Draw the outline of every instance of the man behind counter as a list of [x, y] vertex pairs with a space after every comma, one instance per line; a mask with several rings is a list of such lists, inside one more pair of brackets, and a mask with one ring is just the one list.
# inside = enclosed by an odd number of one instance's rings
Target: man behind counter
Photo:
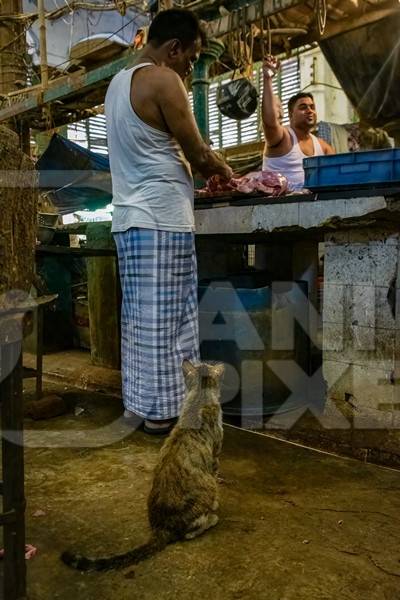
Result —
[[267, 56], [264, 61], [263, 70], [263, 76], [264, 82], [262, 104], [262, 115], [264, 132], [266, 141], [263, 162], [263, 169], [281, 173], [287, 177], [290, 190], [301, 190], [304, 186], [304, 178], [303, 159], [308, 157], [331, 154], [335, 153], [334, 149], [325, 141], [310, 133], [315, 127], [317, 119], [316, 110], [312, 93], [301, 92], [290, 98], [288, 105], [290, 122], [290, 127], [284, 127], [280, 121], [272, 86], [272, 79], [279, 70], [280, 66], [279, 62], [273, 56]]

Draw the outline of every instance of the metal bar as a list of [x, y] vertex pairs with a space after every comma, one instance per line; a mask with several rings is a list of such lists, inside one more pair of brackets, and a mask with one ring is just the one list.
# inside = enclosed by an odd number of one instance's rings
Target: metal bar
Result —
[[1, 513], [0, 514], [0, 526], [4, 526], [5, 524], [14, 523], [15, 523], [17, 518], [17, 514], [15, 510], [14, 509], [9, 511]]
[[37, 329], [36, 352], [36, 400], [39, 400], [42, 396], [42, 383], [43, 361], [43, 333], [44, 329], [43, 324], [44, 315], [43, 317], [44, 306], [38, 305], [37, 310]]
[[1, 372], [5, 377], [0, 384], [0, 390], [2, 425], [2, 457], [3, 479], [3, 508], [4, 514], [15, 510], [16, 516], [14, 522], [4, 522], [4, 598], [8, 600], [21, 600], [26, 597], [25, 533], [24, 463], [22, 387], [22, 372], [21, 341], [8, 344], [1, 345]]
[[75, 255], [85, 257], [114, 256], [116, 256], [116, 249], [111, 249], [103, 248], [105, 249], [87, 248], [77, 248], [65, 246], [38, 246], [36, 249], [36, 255], [44, 254], [45, 255], [59, 254]]

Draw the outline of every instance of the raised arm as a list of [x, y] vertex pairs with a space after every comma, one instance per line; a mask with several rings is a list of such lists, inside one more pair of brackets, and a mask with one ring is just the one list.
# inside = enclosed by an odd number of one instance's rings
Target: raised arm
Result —
[[187, 160], [203, 177], [207, 178], [215, 174], [229, 180], [232, 176], [232, 170], [221, 157], [211, 150], [202, 138], [193, 115], [185, 88], [180, 78], [174, 71], [167, 69], [160, 69], [158, 103], [164, 119], [171, 133], [179, 143]]
[[272, 83], [272, 79], [279, 69], [280, 65], [278, 61], [271, 56], [267, 56], [264, 60], [263, 67], [263, 85], [262, 108], [262, 118], [265, 137], [267, 146], [278, 146], [284, 139], [287, 133], [284, 127], [280, 124], [273, 91]]

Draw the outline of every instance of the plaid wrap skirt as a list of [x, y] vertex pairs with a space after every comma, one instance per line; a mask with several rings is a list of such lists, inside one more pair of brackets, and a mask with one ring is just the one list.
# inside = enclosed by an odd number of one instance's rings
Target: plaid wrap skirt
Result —
[[197, 281], [197, 268], [194, 239], [194, 233], [164, 231], [140, 228], [131, 228], [126, 231], [113, 234], [117, 248], [122, 294], [121, 325], [121, 362], [123, 398], [125, 407], [142, 417], [157, 420], [178, 416], [185, 393], [182, 365], [184, 359], [199, 361]]

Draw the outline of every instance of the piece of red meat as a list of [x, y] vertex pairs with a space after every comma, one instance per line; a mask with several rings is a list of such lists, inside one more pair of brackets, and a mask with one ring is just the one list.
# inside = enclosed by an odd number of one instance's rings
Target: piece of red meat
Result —
[[246, 177], [254, 181], [254, 189], [265, 194], [274, 195], [280, 195], [285, 193], [288, 188], [288, 183], [286, 177], [279, 173], [272, 171], [260, 171], [247, 174]]
[[235, 189], [229, 184], [231, 183], [227, 181], [222, 179], [219, 175], [214, 175], [208, 179], [207, 182], [206, 188], [211, 192], [218, 192], [229, 191], [233, 189]]
[[238, 178], [233, 178], [229, 181], [224, 180], [218, 175], [213, 176], [208, 179], [206, 187], [201, 191], [202, 193], [217, 194], [229, 193], [231, 191], [235, 191], [246, 194], [249, 194], [258, 192], [264, 195], [270, 195], [274, 196], [284, 194], [288, 188], [287, 178], [279, 173], [271, 171], [257, 171]]
[[244, 176], [240, 178], [232, 178], [230, 181], [230, 185], [232, 185], [235, 190], [242, 193], [251, 193], [255, 191], [255, 181], [246, 176]]

